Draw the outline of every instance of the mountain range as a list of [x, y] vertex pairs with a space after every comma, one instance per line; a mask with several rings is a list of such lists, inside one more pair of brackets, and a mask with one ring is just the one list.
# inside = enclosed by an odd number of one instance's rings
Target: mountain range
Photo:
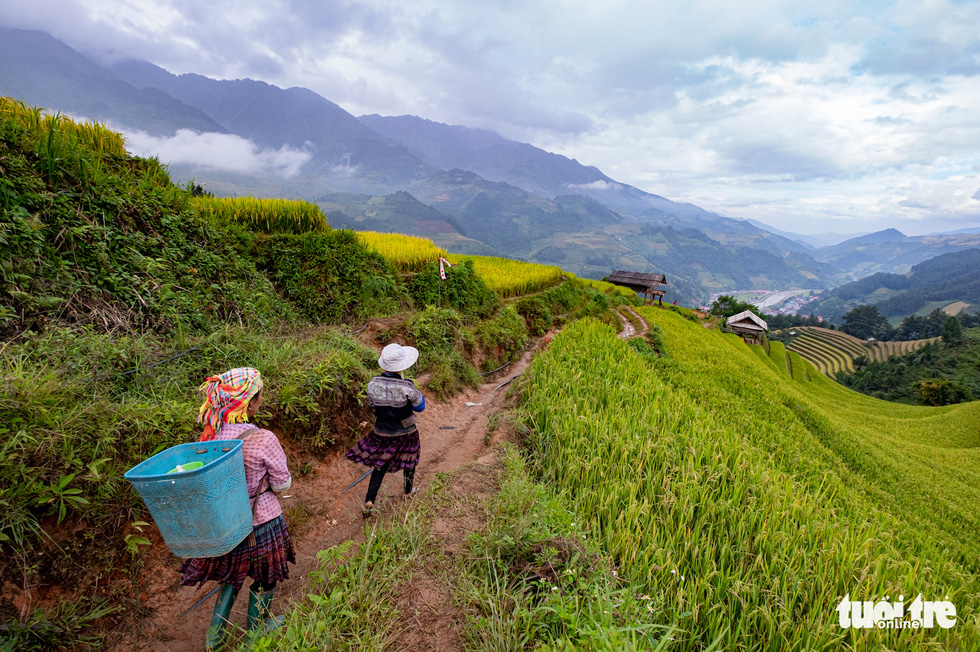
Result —
[[878, 272], [903, 274], [909, 272], [915, 264], [940, 256], [970, 248], [980, 246], [980, 233], [967, 230], [953, 233], [916, 236], [907, 236], [894, 228], [853, 238], [832, 246], [824, 247], [812, 253], [817, 260], [847, 271], [856, 278], [862, 278]]
[[683, 303], [704, 303], [709, 293], [737, 289], [827, 288], [878, 271], [903, 273], [920, 260], [980, 243], [980, 235], [968, 233], [907, 238], [893, 229], [818, 248], [810, 240], [751, 221], [721, 216], [691, 204], [675, 202], [612, 179], [593, 166], [505, 138], [492, 131], [447, 125], [413, 116], [355, 116], [305, 87], [284, 89], [257, 80], [217, 80], [194, 74], [175, 75], [147, 61], [131, 60], [101, 64], [42, 32], [0, 28], [0, 93], [51, 110], [105, 122], [128, 135], [143, 134], [159, 139], [213, 136], [241, 139], [256, 151], [291, 157], [298, 163], [288, 170], [223, 167], [193, 159], [170, 162], [171, 176], [180, 181], [195, 180], [216, 194], [299, 197], [319, 203], [335, 226], [403, 232], [428, 237], [451, 251], [494, 254], [559, 265], [581, 275], [598, 279], [616, 268], [664, 272], [671, 283], [669, 292]]

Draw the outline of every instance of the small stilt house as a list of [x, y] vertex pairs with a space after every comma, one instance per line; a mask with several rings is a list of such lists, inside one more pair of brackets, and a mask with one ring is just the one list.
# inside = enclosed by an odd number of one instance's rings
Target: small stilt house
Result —
[[742, 337], [743, 341], [750, 344], [762, 344], [764, 335], [768, 329], [767, 322], [748, 309], [747, 310], [730, 317], [726, 318], [726, 329]]
[[667, 285], [665, 275], [656, 273], [645, 273], [616, 270], [606, 279], [611, 283], [629, 288], [644, 295], [645, 304], [659, 299], [660, 305], [666, 290], [662, 286]]

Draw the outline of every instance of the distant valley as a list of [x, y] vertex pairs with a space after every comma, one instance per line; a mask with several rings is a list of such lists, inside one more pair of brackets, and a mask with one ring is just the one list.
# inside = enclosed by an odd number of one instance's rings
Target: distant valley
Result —
[[711, 294], [738, 288], [764, 290], [828, 289], [877, 272], [905, 274], [913, 265], [936, 256], [980, 245], [980, 233], [964, 233], [911, 237], [889, 230], [817, 248], [823, 240], [770, 229], [761, 223], [718, 215], [690, 204], [679, 203], [613, 180], [596, 168], [484, 130], [442, 124], [416, 117], [354, 116], [323, 97], [303, 88], [283, 89], [255, 80], [215, 80], [195, 74], [174, 75], [148, 62], [129, 60], [102, 66], [42, 32], [0, 29], [0, 92], [46, 108], [108, 122], [126, 133], [141, 133], [163, 141], [179, 134], [190, 141], [203, 135], [243, 140], [273, 163], [268, 169], [225, 168], [202, 161], [182, 159], [169, 165], [174, 179], [199, 183], [215, 194], [298, 197], [318, 202], [334, 226], [422, 235], [453, 252], [492, 254], [557, 265], [586, 277], [600, 278], [617, 268], [666, 273], [669, 284], [668, 297], [689, 305], [705, 304]]
[[905, 274], [880, 272], [838, 287], [824, 294], [819, 300], [808, 304], [804, 310], [806, 314], [813, 313], [838, 323], [842, 315], [858, 305], [873, 305], [895, 325], [904, 317], [914, 314], [925, 314], [939, 307], [953, 314], [965, 309], [975, 313], [980, 305], [980, 248], [974, 247], [940, 255], [915, 265]]

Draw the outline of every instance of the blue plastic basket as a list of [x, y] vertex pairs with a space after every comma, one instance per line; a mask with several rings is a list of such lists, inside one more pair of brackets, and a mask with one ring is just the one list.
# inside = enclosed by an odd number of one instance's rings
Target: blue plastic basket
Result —
[[[218, 557], [233, 549], [252, 532], [252, 513], [248, 495], [240, 440], [214, 440], [176, 445], [155, 455], [126, 472], [124, 477], [132, 483], [147, 506], [167, 545], [174, 554], [181, 557]], [[179, 473], [167, 473], [178, 465], [200, 460], [205, 466], [195, 470]]]

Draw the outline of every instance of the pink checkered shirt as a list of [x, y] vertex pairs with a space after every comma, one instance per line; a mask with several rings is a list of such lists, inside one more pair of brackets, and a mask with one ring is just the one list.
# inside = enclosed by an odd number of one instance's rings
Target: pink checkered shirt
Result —
[[[254, 511], [253, 527], [269, 521], [282, 514], [282, 509], [276, 496], [268, 487], [272, 485], [280, 487], [289, 483], [291, 479], [285, 454], [275, 434], [267, 430], [257, 430], [244, 440], [242, 450], [249, 496], [255, 495], [264, 476], [268, 475], [268, 481], [262, 483], [264, 492], [258, 496], [258, 504]], [[250, 423], [222, 423], [215, 436], [216, 440], [234, 439], [249, 430], [257, 429], [257, 425]]]

